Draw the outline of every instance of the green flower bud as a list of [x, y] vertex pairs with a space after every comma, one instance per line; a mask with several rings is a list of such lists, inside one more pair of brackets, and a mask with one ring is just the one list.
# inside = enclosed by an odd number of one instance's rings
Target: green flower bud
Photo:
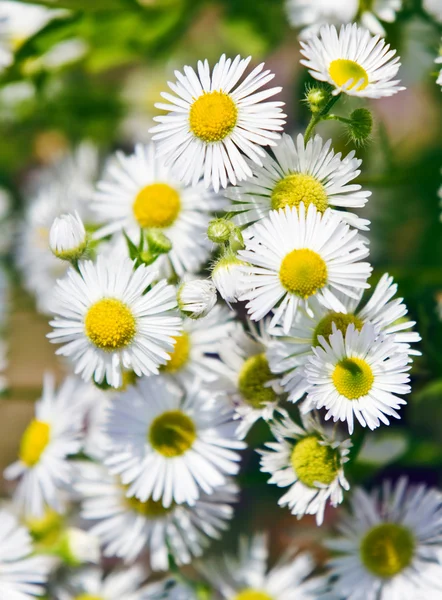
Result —
[[371, 112], [365, 108], [358, 108], [351, 113], [350, 118], [350, 122], [347, 126], [347, 131], [350, 138], [355, 144], [362, 145], [369, 141], [373, 126], [373, 118]]
[[146, 240], [148, 244], [150, 254], [155, 255], [164, 254], [169, 252], [172, 248], [172, 244], [170, 240], [162, 231], [155, 229], [149, 229], [146, 234]]
[[330, 94], [325, 88], [319, 87], [311, 87], [307, 92], [306, 96], [306, 100], [309, 106], [311, 112], [315, 114], [321, 112], [325, 107], [330, 99]]
[[222, 243], [226, 243], [229, 241], [232, 231], [234, 227], [233, 223], [225, 219], [215, 219], [210, 221], [207, 232], [208, 237], [212, 242], [220, 244]]

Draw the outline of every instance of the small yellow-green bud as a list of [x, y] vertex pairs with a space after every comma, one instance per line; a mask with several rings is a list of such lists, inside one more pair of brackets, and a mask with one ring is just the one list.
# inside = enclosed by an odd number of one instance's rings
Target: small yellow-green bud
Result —
[[162, 231], [155, 229], [149, 229], [146, 234], [146, 240], [148, 244], [149, 251], [152, 255], [156, 255], [168, 253], [172, 248], [172, 244], [170, 240]]
[[233, 228], [235, 227], [233, 223], [227, 220], [223, 219], [215, 219], [210, 221], [207, 232], [208, 237], [212, 242], [220, 244], [228, 242], [232, 233]]
[[326, 89], [318, 87], [313, 87], [307, 91], [306, 98], [307, 102], [312, 113], [317, 113], [321, 112], [330, 100], [330, 93]]
[[350, 138], [354, 143], [362, 145], [369, 140], [373, 126], [373, 120], [371, 112], [365, 108], [358, 108], [350, 114], [350, 122], [347, 126], [347, 131]]

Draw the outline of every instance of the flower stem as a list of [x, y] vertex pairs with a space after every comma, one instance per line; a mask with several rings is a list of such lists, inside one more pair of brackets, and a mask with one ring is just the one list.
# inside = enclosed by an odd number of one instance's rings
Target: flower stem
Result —
[[341, 94], [337, 94], [339, 95], [332, 96], [329, 101], [321, 111], [317, 114], [313, 114], [304, 135], [304, 140], [306, 144], [310, 138], [311, 138], [318, 123], [323, 120], [334, 105], [340, 98]]

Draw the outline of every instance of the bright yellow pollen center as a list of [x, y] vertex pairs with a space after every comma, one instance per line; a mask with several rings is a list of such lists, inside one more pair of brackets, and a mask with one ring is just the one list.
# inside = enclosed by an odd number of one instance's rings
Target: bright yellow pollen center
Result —
[[325, 316], [321, 320], [316, 327], [313, 336], [313, 346], [319, 346], [319, 336], [323, 336], [327, 342], [329, 337], [333, 332], [332, 324], [334, 324], [339, 331], [345, 336], [347, 329], [350, 324], [353, 324], [357, 330], [361, 329], [364, 323], [362, 319], [353, 314], [349, 313], [348, 314], [331, 311]]
[[328, 198], [324, 186], [314, 177], [310, 175], [301, 173], [293, 173], [280, 180], [275, 186], [271, 195], [271, 204], [273, 209], [277, 210], [287, 206], [294, 207], [298, 207], [302, 201], [307, 208], [311, 203], [322, 213], [328, 208]]
[[329, 68], [329, 74], [338, 87], [342, 86], [348, 82], [351, 78], [353, 80], [347, 89], [353, 89], [362, 79], [362, 83], [357, 86], [355, 91], [360, 91], [366, 88], [369, 82], [367, 72], [360, 65], [353, 61], [346, 59], [338, 59], [331, 62]]
[[140, 226], [144, 228], [165, 228], [171, 226], [176, 219], [180, 211], [181, 205], [180, 197], [177, 191], [169, 185], [162, 183], [155, 183], [146, 186], [140, 190], [135, 199], [133, 206], [133, 212], [136, 219]]
[[136, 323], [135, 318], [128, 306], [118, 299], [110, 298], [104, 298], [91, 306], [88, 311], [85, 318], [85, 331], [87, 336], [94, 345], [99, 348], [108, 351], [112, 351], [124, 348], [133, 340], [136, 332]]
[[325, 262], [320, 255], [313, 251], [307, 248], [294, 250], [285, 256], [281, 264], [279, 275], [281, 283], [286, 290], [303, 298], [307, 298], [313, 295], [327, 283], [327, 267]]
[[270, 370], [266, 356], [262, 353], [248, 358], [244, 363], [239, 374], [238, 385], [239, 391], [247, 402], [254, 408], [261, 408], [266, 403], [276, 400], [276, 395], [271, 387], [265, 387], [265, 384], [275, 378]]
[[271, 596], [265, 592], [249, 588], [242, 591], [235, 596], [233, 600], [273, 600]]
[[221, 91], [214, 91], [204, 93], [194, 101], [190, 109], [189, 122], [190, 128], [194, 135], [207, 143], [219, 142], [227, 137], [232, 131], [237, 123], [238, 111], [235, 103], [229, 95]]
[[167, 508], [164, 507], [161, 501], [155, 501], [150, 498], [145, 502], [143, 502], [134, 497], [130, 498], [126, 498], [127, 505], [133, 510], [149, 519], [156, 519], [162, 517], [171, 511], [173, 507], [173, 505]]
[[344, 358], [336, 366], [332, 375], [332, 379], [336, 389], [340, 394], [350, 400], [355, 400], [367, 394], [371, 390], [374, 380], [374, 376], [371, 367], [364, 359], [358, 358]]
[[185, 366], [189, 359], [190, 353], [190, 341], [188, 333], [184, 333], [179, 336], [174, 336], [175, 342], [173, 351], [169, 354], [170, 360], [166, 364], [161, 367], [161, 370], [170, 373], [175, 373], [181, 370]]
[[367, 532], [361, 543], [360, 550], [361, 559], [366, 568], [377, 577], [388, 578], [395, 576], [411, 564], [414, 555], [415, 545], [415, 541], [412, 532], [404, 526], [392, 523], [385, 523], [376, 526]]
[[165, 412], [153, 420], [148, 435], [149, 441], [153, 448], [165, 457], [170, 458], [182, 455], [188, 451], [192, 446], [196, 438], [196, 430], [193, 420], [179, 410], [173, 410]]
[[50, 424], [34, 419], [30, 423], [22, 436], [20, 445], [19, 456], [22, 462], [29, 467], [32, 467], [39, 462], [41, 456], [50, 440]]
[[316, 482], [326, 485], [330, 485], [336, 478], [339, 468], [339, 452], [327, 445], [321, 445], [318, 436], [311, 435], [304, 438], [297, 442], [292, 451], [291, 460], [292, 466], [299, 480], [305, 485], [314, 489]]

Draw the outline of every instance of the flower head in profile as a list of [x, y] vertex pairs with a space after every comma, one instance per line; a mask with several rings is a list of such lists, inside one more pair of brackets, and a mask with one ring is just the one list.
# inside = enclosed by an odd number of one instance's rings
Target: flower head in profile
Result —
[[350, 440], [335, 439], [325, 432], [317, 422], [309, 418], [304, 419], [303, 427], [298, 426], [286, 415], [281, 422], [275, 421], [270, 427], [276, 441], [265, 443], [268, 449], [259, 451], [261, 455], [261, 471], [272, 474], [268, 482], [283, 488], [289, 488], [279, 501], [280, 506], [287, 506], [299, 519], [306, 514], [316, 515], [317, 524], [322, 525], [325, 509], [328, 503], [335, 507], [343, 501], [343, 492], [350, 487], [344, 473], [344, 466], [348, 459], [348, 455], [352, 445]]
[[317, 80], [327, 82], [334, 87], [334, 94], [344, 93], [350, 95], [362, 97], [379, 98], [393, 95], [405, 88], [399, 86], [399, 80], [395, 80], [400, 66], [399, 57], [395, 57], [396, 51], [390, 50], [390, 46], [378, 36], [373, 37], [368, 30], [351, 24], [341, 27], [339, 33], [333, 25], [323, 25], [318, 34], [301, 43], [302, 64], [308, 68], [311, 75]]
[[402, 600], [412, 600], [442, 597], [442, 566], [440, 562], [440, 554], [442, 546], [442, 497], [440, 492], [421, 485], [409, 485], [406, 479], [402, 478], [394, 485], [387, 481], [381, 490], [375, 490], [371, 495], [361, 489], [356, 489], [351, 499], [351, 513], [345, 516], [339, 528], [342, 536], [328, 541], [327, 546], [339, 554], [330, 560], [330, 570], [331, 592], [338, 598], [350, 598], [354, 600], [368, 600], [398, 598]]
[[180, 285], [178, 289], [177, 296], [178, 306], [181, 312], [192, 319], [197, 319], [206, 317], [214, 307], [217, 301], [216, 287], [210, 280], [196, 279], [185, 279]]
[[261, 158], [265, 156], [262, 146], [274, 145], [285, 122], [281, 108], [284, 104], [278, 101], [264, 102], [281, 91], [280, 87], [261, 90], [275, 76], [268, 70], [264, 70], [264, 62], [243, 77], [251, 59], [238, 56], [233, 60], [223, 54], [211, 73], [208, 60], [198, 62], [197, 72], [189, 66], [184, 67], [184, 74], [175, 70], [176, 82], [168, 85], [175, 94], [165, 93], [161, 95], [169, 102], [156, 104], [157, 108], [167, 111], [167, 115], [154, 117], [159, 124], [151, 130], [159, 147], [159, 154], [165, 157], [167, 164], [174, 165], [177, 175], [187, 183], [196, 184], [203, 176], [205, 187], [212, 185], [216, 192], [220, 186], [225, 188], [229, 182], [234, 185], [252, 174], [245, 156], [258, 164], [262, 164]]
[[157, 273], [142, 264], [134, 271], [132, 261], [127, 258], [117, 258], [98, 256], [96, 263], [89, 261], [79, 261], [79, 272], [71, 268], [64, 279], [57, 282], [53, 307], [55, 319], [50, 323], [55, 330], [47, 335], [53, 343], [64, 343], [57, 353], [71, 358], [75, 365], [75, 372], [87, 380], [93, 379], [99, 383], [105, 380], [113, 387], [121, 387], [123, 370], [132, 369], [138, 376], [158, 373], [159, 366], [166, 363], [173, 348], [174, 340], [181, 328], [181, 320], [173, 311], [177, 306], [175, 289], [164, 280], [152, 285]]
[[54, 220], [49, 233], [49, 241], [50, 247], [54, 255], [61, 259], [70, 261], [77, 260], [83, 255], [87, 245], [87, 237], [84, 225], [77, 211], [73, 214], [65, 214], [61, 215]]

